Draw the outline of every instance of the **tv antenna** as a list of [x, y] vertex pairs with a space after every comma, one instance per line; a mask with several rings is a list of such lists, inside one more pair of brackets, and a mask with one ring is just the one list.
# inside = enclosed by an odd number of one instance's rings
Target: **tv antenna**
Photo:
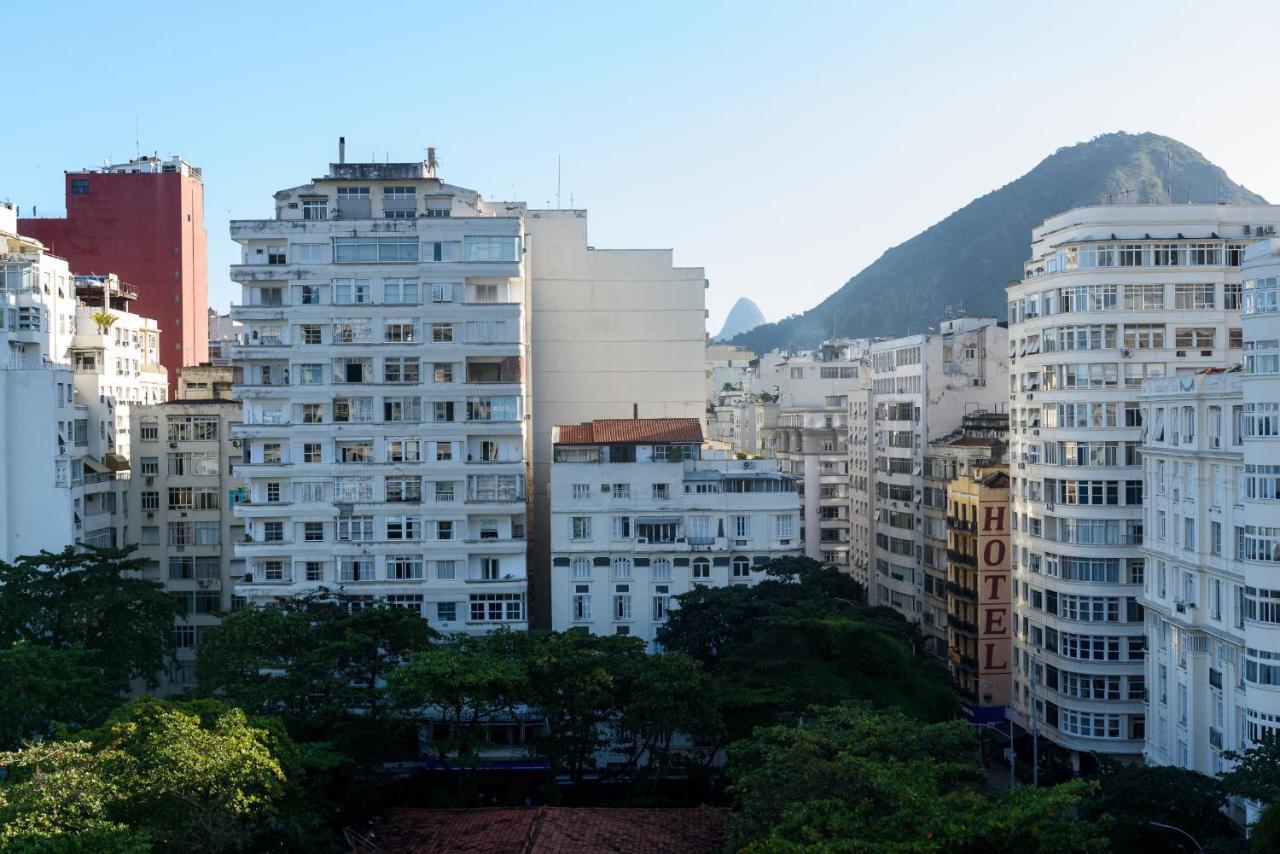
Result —
[[556, 201], [556, 209], [561, 210], [561, 155], [557, 154], [557, 178]]

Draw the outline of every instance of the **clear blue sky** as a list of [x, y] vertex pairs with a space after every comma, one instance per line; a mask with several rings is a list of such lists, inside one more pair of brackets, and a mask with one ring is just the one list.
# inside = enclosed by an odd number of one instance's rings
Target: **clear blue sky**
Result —
[[61, 172], [135, 154], [135, 123], [143, 153], [180, 154], [205, 170], [211, 302], [221, 310], [238, 298], [225, 272], [235, 256], [226, 221], [271, 215], [271, 193], [322, 173], [345, 134], [350, 158], [419, 159], [428, 144], [439, 148], [443, 178], [493, 196], [554, 205], [557, 154], [563, 161], [563, 202], [591, 210], [591, 243], [604, 247], [674, 247], [677, 264], [707, 267], [712, 331], [739, 295], [751, 296], [771, 320], [812, 306], [881, 254], [974, 198], [1020, 175], [1057, 148], [1111, 130], [1156, 131], [1182, 139], [1269, 200], [1280, 199], [1277, 121], [1267, 101], [1280, 74], [1280, 6], [1263, 3], [712, 3], [401, 3], [381, 2], [39, 3], [0, 0], [0, 32], [5, 32], [6, 117], [0, 139], [0, 196], [53, 215], [63, 208]]

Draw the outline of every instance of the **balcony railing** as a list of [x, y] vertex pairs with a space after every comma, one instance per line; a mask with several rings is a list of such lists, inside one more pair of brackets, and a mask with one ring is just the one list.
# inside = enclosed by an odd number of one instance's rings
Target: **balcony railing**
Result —
[[976, 531], [976, 523], [971, 520], [967, 520], [952, 516], [947, 516], [947, 528], [954, 530], [968, 532], [972, 533]]
[[977, 601], [977, 591], [962, 585], [951, 581], [947, 581], [946, 588], [949, 593], [958, 597], [972, 601]]
[[948, 614], [948, 625], [958, 631], [972, 635], [977, 635], [977, 625], [952, 614]]
[[967, 566], [976, 567], [977, 563], [976, 555], [972, 555], [952, 549], [948, 549], [947, 554], [948, 560], [955, 563]]

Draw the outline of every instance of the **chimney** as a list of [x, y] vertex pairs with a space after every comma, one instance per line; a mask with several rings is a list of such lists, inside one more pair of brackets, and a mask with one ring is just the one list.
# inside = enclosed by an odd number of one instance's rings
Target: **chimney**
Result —
[[434, 177], [437, 165], [436, 158], [436, 150], [434, 146], [427, 148], [427, 165], [429, 174]]
[[633, 403], [633, 420], [638, 420], [639, 417], [638, 412], [638, 403]]
[[338, 145], [338, 164], [345, 164], [345, 137], [340, 135]]

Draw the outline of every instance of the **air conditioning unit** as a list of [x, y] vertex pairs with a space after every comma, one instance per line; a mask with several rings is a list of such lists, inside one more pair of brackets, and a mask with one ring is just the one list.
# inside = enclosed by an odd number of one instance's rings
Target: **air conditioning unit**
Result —
[[1186, 357], [1188, 351], [1184, 350], [1176, 350], [1176, 356], [1180, 358]]
[[636, 541], [637, 544], [648, 545], [648, 538], [637, 538]]
[[1123, 349], [1121, 352], [1121, 356], [1124, 358], [1128, 358], [1131, 357], [1131, 349]]
[[154, 511], [148, 511], [146, 514], [146, 518], [151, 519], [155, 517], [155, 515]]

